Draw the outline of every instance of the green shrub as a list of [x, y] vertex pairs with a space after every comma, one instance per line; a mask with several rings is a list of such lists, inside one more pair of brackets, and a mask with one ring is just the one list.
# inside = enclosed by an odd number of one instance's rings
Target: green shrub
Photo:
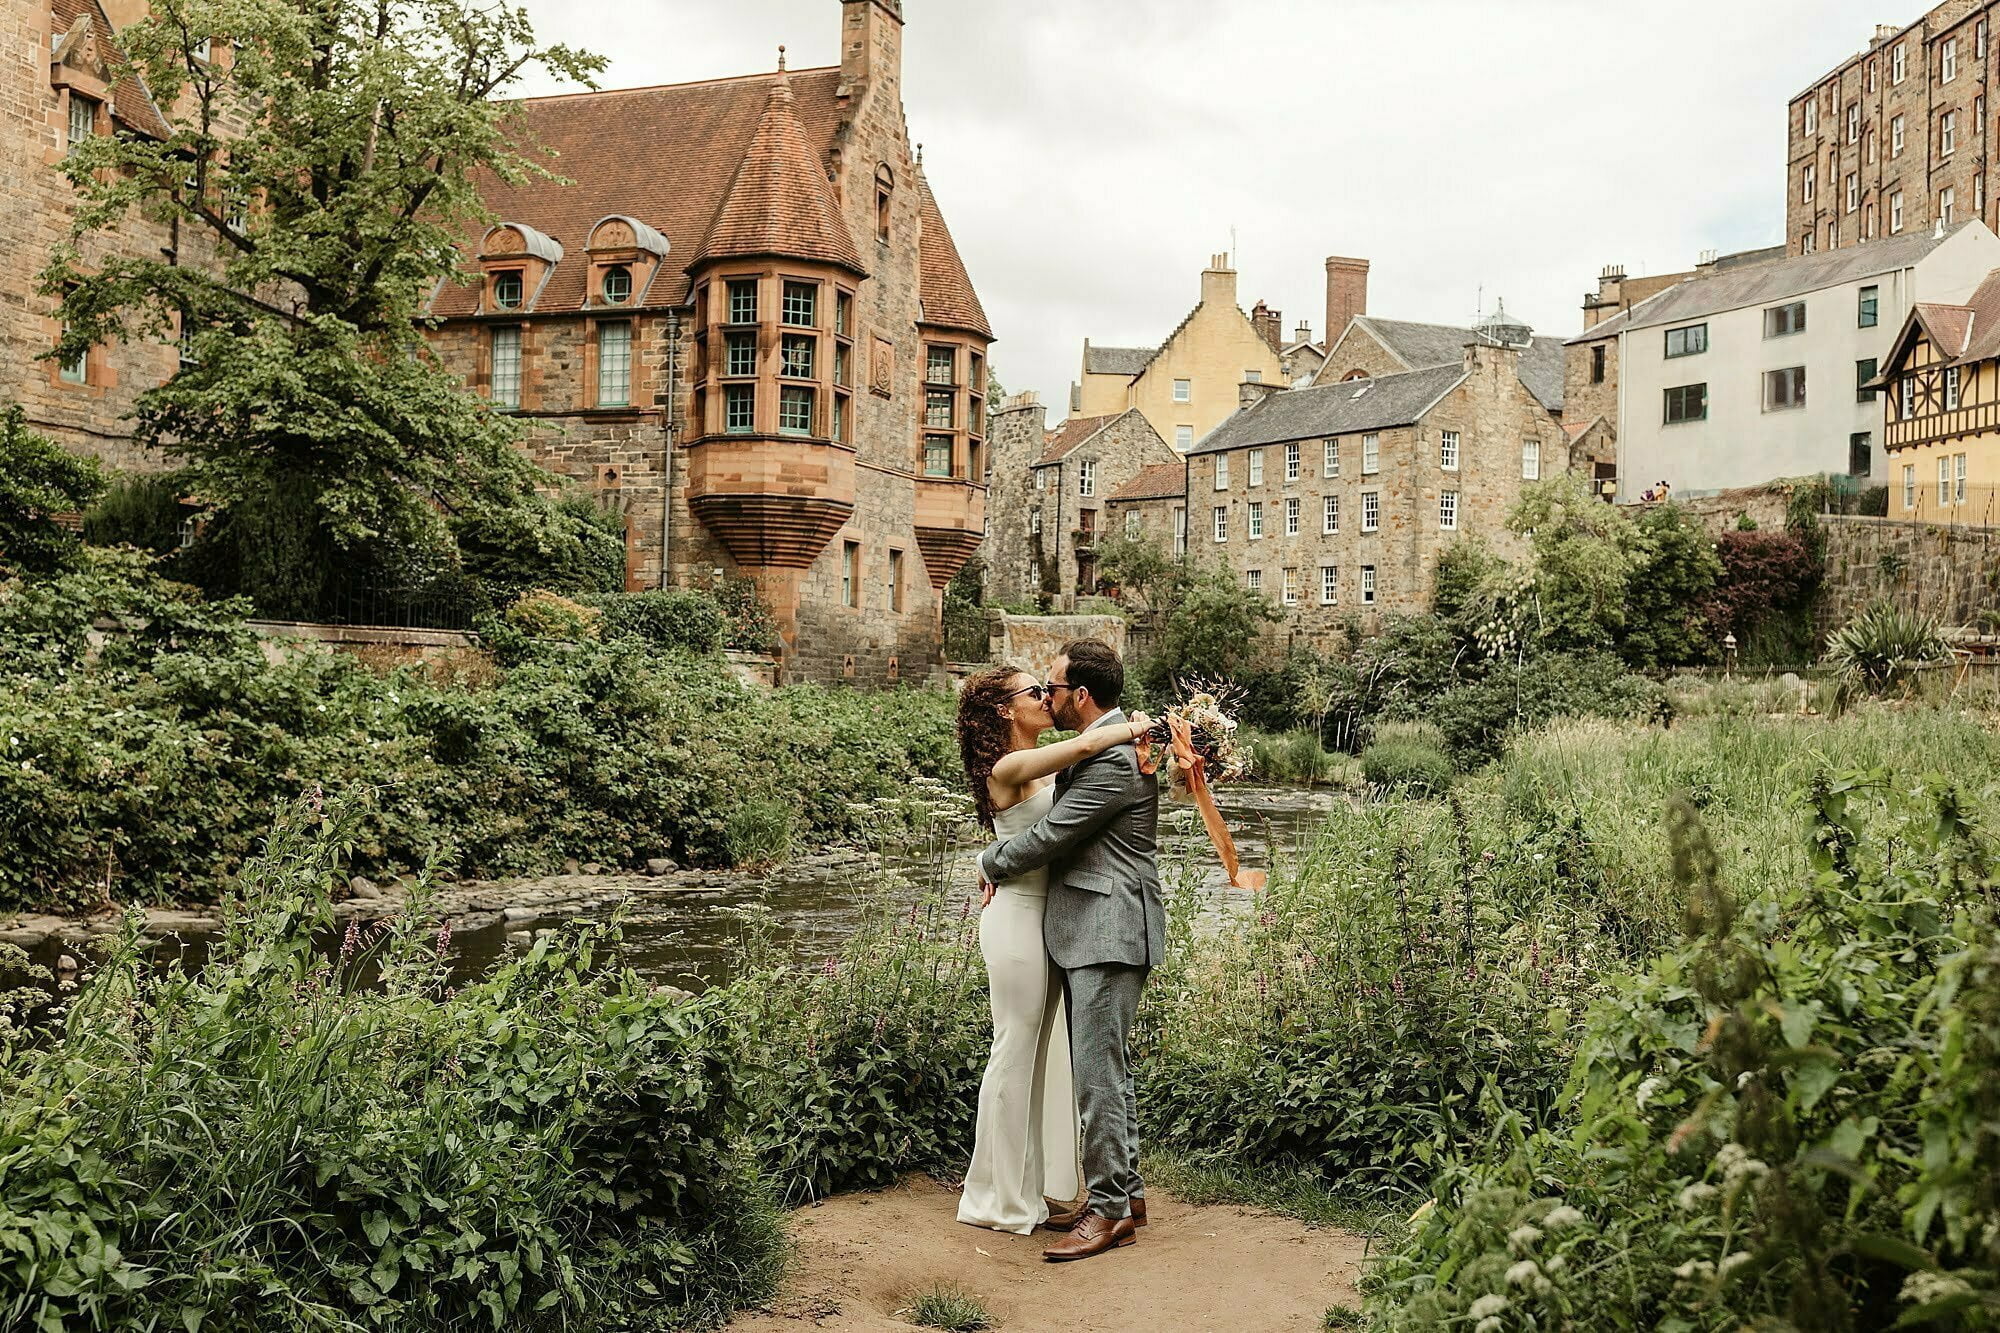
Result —
[[1436, 728], [1421, 724], [1386, 724], [1377, 731], [1375, 741], [1360, 755], [1363, 778], [1374, 787], [1401, 790], [1416, 796], [1440, 795], [1449, 789], [1456, 770], [1441, 744], [1441, 735]]
[[730, 575], [720, 580], [714, 588], [714, 595], [727, 620], [725, 647], [731, 650], [755, 653], [773, 653], [779, 649], [780, 639], [771, 610], [760, 594], [754, 581], [741, 575]]
[[1318, 733], [1296, 729], [1279, 736], [1249, 734], [1244, 738], [1251, 763], [1251, 773], [1256, 780], [1311, 785], [1335, 782], [1351, 775], [1353, 761], [1345, 756], [1330, 753], [1321, 746]]
[[1510, 737], [1540, 728], [1562, 718], [1603, 717], [1624, 720], [1650, 720], [1668, 717], [1667, 694], [1657, 682], [1627, 672], [1616, 657], [1600, 654], [1584, 657], [1553, 655], [1528, 658], [1525, 662], [1496, 664], [1484, 678], [1445, 691], [1432, 702], [1426, 713], [1439, 727], [1457, 764], [1469, 768], [1498, 756]]
[[128, 545], [159, 555], [166, 555], [180, 548], [184, 514], [180, 500], [181, 488], [172, 474], [122, 474], [112, 480], [97, 503], [84, 513], [82, 528], [84, 539], [95, 546]]
[[1850, 687], [1878, 695], [1894, 690], [1907, 690], [1919, 667], [1949, 659], [1950, 649], [1936, 618], [1879, 603], [1863, 611], [1829, 639], [1825, 659]]
[[58, 521], [63, 516], [90, 508], [105, 487], [102, 470], [95, 460], [76, 455], [27, 427], [24, 410], [16, 403], [0, 409], [0, 575], [10, 572], [44, 573], [65, 567], [73, 560], [79, 544], [76, 537]]
[[199, 974], [156, 970], [131, 930], [81, 991], [53, 1039], [0, 1058], [0, 1136], [9, 1168], [0, 1183], [0, 1302], [8, 1328], [70, 1329], [411, 1327], [490, 1328], [559, 1320], [606, 1328], [629, 1318], [700, 1321], [770, 1293], [783, 1245], [761, 1186], [733, 1143], [741, 1108], [731, 1075], [731, 1030], [723, 1003], [654, 992], [613, 966], [601, 927], [546, 938], [485, 981], [447, 992], [441, 935], [414, 913], [377, 932], [352, 927], [336, 960], [314, 943], [334, 920], [327, 890], [357, 829], [355, 807], [311, 798], [290, 810], [233, 889], [222, 934]]
[[794, 806], [789, 802], [777, 800], [754, 800], [737, 807], [728, 817], [725, 839], [731, 862], [737, 865], [767, 864], [783, 859], [791, 849], [794, 835]]
[[554, 499], [532, 494], [472, 507], [452, 517], [450, 529], [460, 563], [496, 605], [538, 588], [575, 596], [616, 591], [623, 586], [626, 569], [624, 517], [581, 491], [569, 490]]
[[597, 608], [586, 606], [550, 591], [538, 590], [527, 593], [507, 608], [504, 617], [507, 623], [532, 638], [568, 642], [576, 642], [600, 638], [605, 616]]
[[602, 616], [600, 635], [606, 639], [630, 637], [661, 649], [676, 650], [702, 655], [721, 651], [728, 629], [723, 611], [714, 599], [702, 593], [688, 590], [665, 590], [618, 594], [596, 600], [593, 604]]
[[994, 1318], [971, 1292], [954, 1283], [935, 1283], [915, 1293], [908, 1308], [909, 1321], [917, 1326], [945, 1330], [949, 1333], [978, 1333], [995, 1327]]

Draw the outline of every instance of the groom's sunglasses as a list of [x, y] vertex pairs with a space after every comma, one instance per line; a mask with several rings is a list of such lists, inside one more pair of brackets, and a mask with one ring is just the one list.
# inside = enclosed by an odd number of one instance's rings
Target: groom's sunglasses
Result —
[[1049, 693], [1049, 687], [1039, 684], [1035, 684], [1005, 696], [1005, 700], [1010, 700], [1021, 695], [1025, 694], [1039, 701], [1047, 698]]

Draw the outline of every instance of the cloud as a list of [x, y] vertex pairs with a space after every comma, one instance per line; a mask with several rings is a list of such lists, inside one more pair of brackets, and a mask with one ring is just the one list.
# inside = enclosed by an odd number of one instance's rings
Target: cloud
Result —
[[[1582, 296], [1607, 262], [1637, 274], [1685, 269], [1702, 249], [1741, 250], [1782, 240], [1787, 101], [1862, 46], [1883, 14], [1880, 0], [1688, 0], [1670, 7], [1619, 0], [1064, 0], [906, 0], [905, 104], [912, 135], [999, 337], [993, 363], [1010, 389], [1033, 388], [1062, 404], [1086, 335], [1098, 343], [1154, 343], [1192, 306], [1206, 257], [1234, 245], [1244, 305], [1261, 299], [1324, 333], [1323, 257], [1335, 253], [1371, 258], [1371, 310], [1405, 318], [1467, 323], [1497, 297], [1544, 333], [1575, 332]], [[670, 82], [772, 68], [781, 41], [795, 69], [837, 61], [837, 0], [707, 0], [618, 8], [526, 0], [541, 35], [611, 55], [605, 87]]]

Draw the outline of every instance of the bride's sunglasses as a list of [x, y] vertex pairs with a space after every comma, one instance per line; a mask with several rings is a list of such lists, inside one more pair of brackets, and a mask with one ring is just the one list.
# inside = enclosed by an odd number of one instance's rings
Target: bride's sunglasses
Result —
[[1035, 684], [1016, 691], [1004, 697], [1003, 702], [1025, 694], [1039, 701], [1044, 700], [1049, 696], [1049, 688], [1040, 684]]

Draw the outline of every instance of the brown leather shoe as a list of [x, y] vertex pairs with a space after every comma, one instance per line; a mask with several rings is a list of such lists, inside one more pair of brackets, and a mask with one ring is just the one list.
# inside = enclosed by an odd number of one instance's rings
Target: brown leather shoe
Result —
[[1143, 1196], [1135, 1196], [1129, 1200], [1131, 1212], [1130, 1216], [1136, 1227], [1142, 1228], [1147, 1226], [1147, 1210], [1146, 1201]]
[[1063, 1262], [1093, 1257], [1116, 1248], [1132, 1245], [1136, 1240], [1136, 1226], [1131, 1218], [1112, 1219], [1093, 1213], [1086, 1213], [1066, 1238], [1049, 1247], [1043, 1254], [1044, 1262]]
[[1062, 1202], [1044, 1198], [1049, 1215], [1044, 1225], [1049, 1231], [1069, 1232], [1088, 1212], [1088, 1201]]

